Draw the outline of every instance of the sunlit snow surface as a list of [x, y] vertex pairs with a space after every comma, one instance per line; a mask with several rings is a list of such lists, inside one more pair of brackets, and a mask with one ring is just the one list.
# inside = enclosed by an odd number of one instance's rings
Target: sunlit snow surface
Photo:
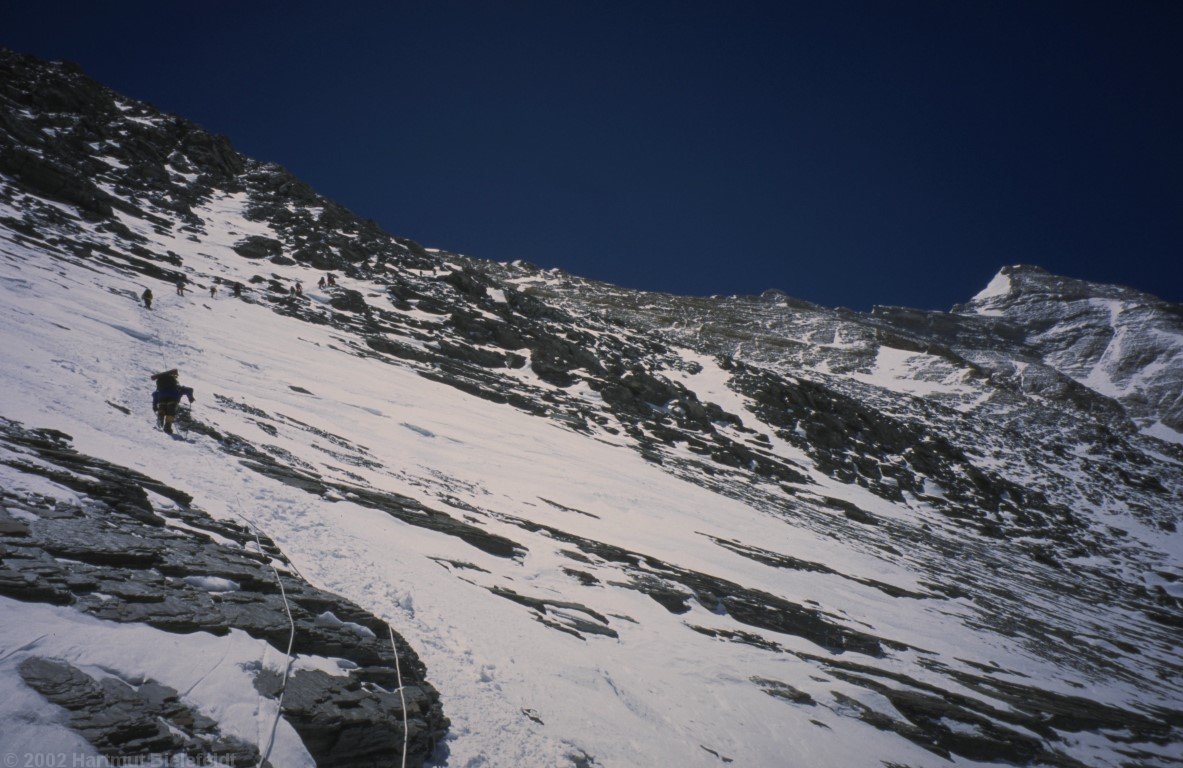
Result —
[[[135, 299], [144, 284], [119, 274], [48, 259], [31, 248], [0, 238], [0, 323], [3, 329], [2, 417], [71, 434], [79, 451], [144, 472], [193, 495], [195, 504], [217, 516], [250, 519], [275, 540], [307, 579], [383, 617], [420, 652], [453, 726], [442, 757], [453, 767], [564, 765], [585, 754], [604, 766], [719, 766], [721, 755], [742, 766], [936, 766], [950, 763], [901, 738], [850, 717], [836, 690], [876, 711], [897, 715], [885, 697], [822, 674], [799, 657], [712, 638], [685, 625], [733, 631], [746, 627], [691, 600], [691, 612], [676, 616], [639, 591], [610, 587], [626, 577], [612, 561], [572, 562], [560, 540], [505, 522], [505, 516], [526, 519], [800, 602], [815, 601], [849, 627], [870, 627], [903, 648], [886, 659], [862, 661], [949, 683], [915, 663], [920, 657], [1000, 666], [1000, 679], [1037, 679], [1041, 688], [1129, 706], [1145, 697], [1137, 686], [1113, 677], [1102, 683], [1037, 657], [1010, 640], [966, 625], [969, 609], [963, 600], [890, 599], [855, 578], [926, 592], [906, 565], [816, 533], [665, 472], [609, 434], [592, 437], [421, 377], [411, 370], [350, 353], [341, 332], [198, 289], [181, 298], [157, 284], [155, 310], [146, 312]], [[233, 733], [257, 744], [266, 708], [240, 669], [221, 659], [276, 661], [277, 654], [245, 636], [216, 640], [82, 619], [68, 609], [4, 603], [0, 656], [18, 648], [156, 678], [185, 692], [189, 703], [236, 726]], [[194, 415], [217, 429], [286, 450], [328, 478], [403, 494], [521, 543], [528, 551], [518, 560], [492, 556], [460, 540], [407, 524], [343, 497], [322, 499], [249, 471], [203, 436], [175, 441], [152, 429], [149, 372], [173, 367], [197, 393]], [[241, 218], [241, 199], [228, 195], [201, 210], [209, 233], [197, 242], [156, 234], [131, 217], [123, 222], [180, 255], [200, 285], [213, 276], [245, 282], [259, 267], [232, 254], [229, 244], [266, 228]], [[14, 677], [12, 662], [0, 662], [5, 739], [51, 738], [77, 743]], [[576, 602], [600, 615], [615, 635], [571, 636], [534, 620], [528, 608], [490, 594], [492, 586], [539, 598]], [[884, 348], [865, 380], [917, 394], [957, 392], [956, 381], [926, 382], [909, 375], [922, 357]], [[686, 351], [703, 371], [679, 374], [686, 387], [755, 423], [714, 359]], [[910, 519], [916, 512], [809, 470], [818, 490], [889, 518]], [[715, 539], [739, 541], [831, 567], [839, 574], [777, 569], [715, 545]], [[345, 465], [300, 423], [344, 438], [367, 463]], [[754, 678], [785, 682], [819, 703], [797, 707], [753, 685]], [[281, 766], [300, 765], [308, 759], [290, 729], [281, 733]], [[1112, 756], [1098, 740], [1081, 737], [1070, 751], [1086, 763]], [[272, 436], [255, 418], [214, 395], [270, 413], [279, 430]], [[316, 274], [300, 267], [265, 266], [267, 271], [312, 285]], [[784, 648], [825, 655], [802, 637], [776, 636]], [[809, 457], [780, 440], [773, 449], [808, 466]], [[600, 580], [585, 586], [562, 569], [575, 565]], [[325, 302], [326, 294], [306, 286], [311, 302]]]
[[[307, 577], [383, 616], [419, 650], [454, 722], [449, 764], [555, 765], [576, 747], [608, 764], [717, 765], [699, 743], [744, 763], [773, 765], [792, 752], [805, 764], [857, 765], [869, 739], [882, 741], [873, 752], [915, 760], [922, 754], [868, 728], [858, 744], [828, 739], [816, 750], [816, 724], [788, 717], [787, 706], [749, 683], [750, 676], [790, 680], [805, 692], [813, 688], [800, 663], [685, 631], [681, 623], [732, 625], [699, 608], [679, 618], [638, 592], [575, 587], [562, 572], [558, 543], [485, 518], [487, 526], [530, 547], [524, 562], [507, 561], [348, 502], [327, 503], [244, 470], [205, 441], [175, 442], [151, 428], [149, 372], [177, 365], [197, 394], [196, 411], [216, 428], [274, 442], [331, 476], [341, 472], [299, 432], [270, 439], [239, 412], [215, 406], [211, 394], [218, 393], [355, 440], [389, 471], [349, 467], [372, 485], [435, 503], [441, 489], [479, 508], [531, 519], [709, 573], [722, 573], [755, 587], [827, 601], [825, 577], [800, 575], [801, 584], [714, 545], [703, 534], [755, 542], [773, 539], [784, 553], [841, 563], [845, 571], [912, 583], [881, 560], [858, 563], [853, 555], [736, 503], [669, 476], [636, 455], [372, 360], [328, 352], [337, 341], [333, 330], [292, 321], [263, 308], [223, 298], [160, 296], [151, 314], [106, 287], [138, 289], [111, 276], [7, 261], [3, 308], [10, 362], [4, 368], [5, 417], [73, 434], [78, 450], [154, 475], [194, 495], [195, 502], [217, 515], [247, 514], [282, 547]], [[502, 584], [524, 594], [577, 600], [607, 616], [621, 638], [578, 640], [532, 621], [523, 607], [491, 597], [479, 584]], [[489, 571], [449, 572], [439, 560], [466, 561]], [[894, 605], [865, 605], [883, 612], [875, 623], [893, 623]], [[523, 707], [537, 712], [545, 728], [522, 716]], [[541, 497], [595, 516], [560, 511]], [[134, 410], [129, 418], [106, 404], [108, 400]], [[834, 716], [832, 728], [850, 727]]]
[[[1011, 280], [1006, 274], [999, 272], [992, 279], [985, 288], [973, 297], [972, 302], [985, 302], [990, 299], [1005, 296], [1011, 292]], [[982, 310], [983, 315], [990, 312], [987, 310]]]

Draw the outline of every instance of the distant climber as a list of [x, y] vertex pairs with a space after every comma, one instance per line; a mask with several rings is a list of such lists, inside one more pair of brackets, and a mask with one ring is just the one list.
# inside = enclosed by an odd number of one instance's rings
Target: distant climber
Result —
[[212, 284], [211, 284], [209, 288], [210, 295], [211, 299], [216, 297], [216, 286]]
[[146, 288], [141, 295], [141, 298], [146, 308], [147, 309], [151, 310], [152, 306], [153, 295], [150, 288]]
[[303, 296], [302, 287], [301, 282], [297, 281], [294, 286], [295, 296]]
[[243, 289], [243, 287], [241, 283], [237, 281], [233, 283], [232, 288], [233, 296], [237, 298], [241, 298]]
[[177, 368], [155, 374], [151, 378], [156, 382], [156, 388], [152, 395], [153, 410], [157, 417], [157, 426], [170, 435], [173, 431], [172, 426], [182, 397], [187, 397], [190, 403], [194, 402], [193, 389], [188, 387], [183, 387], [179, 384]]
[[176, 284], [176, 291], [178, 296], [184, 296], [185, 292], [186, 279], [183, 275], [177, 279]]
[[318, 286], [320, 289], [324, 289], [326, 285], [326, 281], [324, 277], [325, 276], [321, 276], [318, 281]]
[[326, 277], [326, 281], [328, 286], [336, 286], [336, 279], [334, 273], [327, 273]]

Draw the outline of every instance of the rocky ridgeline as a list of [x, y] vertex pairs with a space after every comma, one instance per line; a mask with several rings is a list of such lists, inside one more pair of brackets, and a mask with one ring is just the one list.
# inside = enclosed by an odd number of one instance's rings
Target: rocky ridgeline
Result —
[[[271, 563], [276, 561], [295, 625], [293, 653], [345, 660], [338, 675], [318, 669], [294, 671], [283, 699], [283, 717], [294, 726], [319, 766], [388, 765], [401, 754], [403, 711], [386, 623], [339, 597], [314, 588], [298, 576], [273, 543], [232, 522], [215, 520], [191, 504], [189, 496], [147, 476], [73, 451], [66, 435], [0, 420], [0, 464], [23, 475], [41, 478], [71, 492], [77, 502], [65, 503], [46, 496], [0, 489], [0, 595], [23, 601], [68, 606], [108, 622], [145, 624], [172, 633], [206, 632], [219, 637], [238, 629], [284, 653], [289, 640], [289, 620]], [[177, 692], [155, 681], [97, 680], [65, 661], [31, 656], [18, 667], [24, 682], [69, 713], [69, 723], [106, 756], [114, 758], [186, 753], [195, 760], [216, 754], [238, 765], [259, 760], [257, 748], [220, 735], [219, 724], [183, 705]], [[408, 764], [420, 765], [447, 729], [438, 694], [425, 680], [426, 670], [412, 649], [398, 637], [409, 737]], [[278, 697], [280, 677], [260, 667], [255, 682], [261, 696]], [[149, 493], [174, 503], [167, 511], [154, 509]]]
[[[233, 195], [246, 217], [269, 233], [240, 235], [231, 250], [256, 270], [244, 299], [295, 319], [335, 327], [350, 353], [405, 367], [442, 384], [549, 419], [588, 436], [620, 439], [661, 468], [798, 526], [922, 573], [922, 590], [902, 590], [741, 542], [714, 540], [713, 544], [772, 567], [834, 574], [879, 591], [884, 600], [956, 601], [979, 628], [1016, 641], [1033, 654], [1102, 679], [1121, 679], [1145, 691], [1152, 703], [1125, 710], [1011, 681], [1017, 673], [962, 664], [898, 642], [874, 627], [857, 627], [823, 606], [798, 602], [554, 528], [441, 499], [439, 508], [356, 484], [333, 481], [276, 448], [194, 422], [188, 425], [254, 471], [323, 498], [339, 495], [503, 558], [521, 558], [527, 548], [474, 522], [484, 515], [563, 543], [572, 583], [598, 583], [588, 566], [610, 564], [624, 575], [610, 586], [642, 592], [679, 616], [694, 602], [747, 628], [727, 634], [686, 623], [685, 629], [778, 653], [793, 653], [837, 680], [884, 695], [896, 712], [874, 711], [851, 699], [841, 712], [922, 745], [937, 755], [1029, 765], [1076, 765], [1065, 745], [1084, 732], [1109, 741], [1135, 764], [1161, 764], [1135, 743], [1169, 744], [1180, 737], [1183, 713], [1162, 703], [1183, 671], [1177, 640], [1183, 606], [1156, 583], [1182, 578], [1178, 565], [1148, 552], [1112, 512], [1168, 534], [1183, 520], [1183, 449], [1139, 431], [1156, 423], [1179, 430], [1179, 307], [1121, 289], [1060, 279], [1029, 268], [1004, 270], [1009, 286], [947, 313], [881, 307], [869, 314], [823, 308], [771, 291], [756, 297], [699, 298], [635, 292], [522, 263], [496, 264], [429, 249], [390, 235], [315, 193], [280, 167], [240, 156], [220, 137], [107, 90], [71, 67], [0, 52], [0, 200], [21, 214], [0, 220], [12, 239], [53, 258], [157, 281], [214, 279], [161, 243], [177, 238], [210, 248], [210, 206]], [[147, 549], [138, 565], [95, 554], [125, 545], [120, 536], [153, 532], [208, 559], [201, 569], [238, 582], [251, 599], [241, 628], [278, 644], [273, 583], [247, 548], [217, 554], [156, 521], [149, 506], [114, 499], [125, 506], [114, 541], [70, 533], [89, 518], [81, 512], [64, 521], [31, 507], [45, 523], [8, 522], [10, 539], [51, 559], [62, 551], [97, 572], [46, 570], [0, 578], [20, 599], [69, 604], [112, 621], [141, 621], [172, 631], [233, 627], [207, 593], [186, 587], [178, 565]], [[319, 760], [333, 764], [319, 708], [363, 696], [359, 717], [389, 716], [387, 660], [378, 644], [316, 634], [317, 601], [332, 601], [334, 615], [381, 633], [372, 616], [286, 576], [309, 607], [300, 627], [309, 652], [350, 659], [359, 669], [337, 681], [302, 672], [291, 718]], [[546, 627], [579, 637], [615, 635], [605, 617], [573, 601], [545, 600], [499, 586], [490, 593], [525, 608]], [[62, 700], [104, 702], [105, 690], [55, 662], [31, 665], [26, 680], [53, 701], [59, 688], [76, 691]], [[291, 281], [273, 270], [294, 265], [352, 277], [324, 306], [290, 294]], [[436, 699], [418, 666], [413, 742], [420, 757], [444, 727]], [[916, 517], [907, 522], [822, 492], [817, 477], [860, 488]], [[218, 405], [243, 411], [266, 433], [312, 428], [224, 396]], [[8, 427], [12, 444], [87, 464], [51, 436]], [[148, 691], [139, 710], [181, 724], [192, 718], [168, 691]], [[316, 434], [338, 463], [372, 466], [366, 450], [339, 436]], [[704, 369], [690, 355], [723, 369], [730, 395], [713, 399], [693, 384]], [[758, 679], [751, 684], [797, 707], [817, 705], [784, 681]], [[133, 597], [111, 604], [86, 597], [100, 578]], [[831, 654], [812, 656], [785, 648], [776, 635], [802, 637]], [[118, 468], [105, 468], [126, 487], [164, 487]], [[174, 498], [197, 528], [218, 525]], [[216, 731], [186, 726], [193, 740], [217, 740]], [[242, 543], [245, 532], [229, 526], [218, 534]], [[260, 674], [259, 690], [273, 694], [274, 681]]]
[[[1117, 400], [1139, 427], [1159, 422], [1178, 432], [1183, 432], [1183, 344], [1183, 306], [1166, 302], [1146, 293], [1119, 286], [1098, 284], [1054, 275], [1034, 266], [1004, 267], [996, 278], [998, 292], [985, 291], [970, 302], [953, 308], [953, 316], [993, 320], [998, 326], [1019, 329], [1021, 345], [996, 344], [1010, 361], [1050, 368]], [[965, 345], [964, 350], [986, 366], [1008, 373], [1007, 363], [980, 353], [992, 349]]]
[[[890, 500], [929, 481], [951, 490], [966, 503], [941, 507], [971, 516], [997, 510], [998, 501], [1014, 496], [1044, 519], [1064, 518], [1059, 509], [1081, 509], [1082, 495], [1088, 509], [1122, 508], [1167, 532], [1176, 529], [1183, 486], [1177, 464], [1183, 456], [1181, 446], [1145, 437], [1121, 401], [1093, 390], [1049, 365], [1009, 357], [1006, 367], [996, 361], [1005, 354], [1002, 342], [984, 341], [976, 351], [964, 348], [971, 340], [1020, 338], [1013, 324], [990, 317], [878, 309], [870, 315], [824, 309], [771, 292], [763, 296], [710, 299], [639, 293], [566, 275], [550, 280], [524, 273], [521, 267], [496, 265], [495, 272], [536, 295], [558, 304], [587, 327], [600, 320], [620, 333], [660, 329], [659, 340], [743, 362], [729, 384], [760, 409], [761, 420], [809, 453], [830, 476], [861, 485]], [[884, 357], [907, 361], [886, 375], [878, 370]], [[676, 361], [654, 357], [655, 371], [676, 367]], [[934, 317], [920, 323], [913, 315]], [[1033, 361], [1039, 354], [1024, 347]], [[959, 467], [950, 474], [939, 467]], [[726, 451], [715, 453], [725, 463]]]

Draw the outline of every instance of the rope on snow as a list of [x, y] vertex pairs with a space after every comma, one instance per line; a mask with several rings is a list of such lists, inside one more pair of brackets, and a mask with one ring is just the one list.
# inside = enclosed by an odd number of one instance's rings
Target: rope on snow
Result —
[[[241, 497], [237, 488], [235, 494], [235, 515], [246, 522], [255, 540], [259, 555], [265, 558], [274, 575], [279, 588], [289, 622], [290, 630], [289, 639], [285, 656], [286, 662], [279, 692], [276, 713], [271, 725], [265, 749], [261, 751], [257, 768], [262, 768], [269, 758], [273, 747], [279, 720], [282, 715], [282, 705], [293, 662], [292, 652], [294, 644], [295, 626], [294, 619], [281, 577], [272, 560], [262, 546], [258, 528], [254, 521], [242, 510]], [[201, 457], [208, 469], [213, 469], [212, 458], [207, 455]]]
[[269, 555], [264, 552], [257, 529], [249, 519], [244, 517], [250, 525], [260, 552], [264, 556], [268, 558], [268, 564], [276, 578], [288, 617], [290, 626], [290, 632], [283, 678], [280, 687], [276, 713], [271, 726], [266, 748], [260, 757], [258, 768], [262, 768], [269, 758], [274, 742], [278, 722], [282, 714], [282, 708], [284, 696], [293, 660], [292, 651], [294, 640], [295, 626], [293, 617], [280, 574], [273, 564]]
[[390, 624], [387, 623], [391, 643], [395, 658], [395, 664], [398, 686], [403, 718], [403, 744], [401, 766], [405, 768], [409, 736], [408, 731], [408, 719], [405, 698], [398, 652], [395, 641], [393, 630]]
[[[246, 522], [254, 537], [260, 555], [266, 557], [280, 590], [289, 622], [290, 632], [286, 655], [287, 661], [280, 687], [275, 718], [273, 719], [265, 750], [261, 753], [257, 768], [262, 768], [269, 758], [274, 745], [275, 736], [279, 720], [282, 715], [282, 705], [293, 661], [292, 654], [295, 631], [295, 623], [282, 581], [281, 576], [262, 546], [257, 526], [251, 518], [242, 511], [241, 498], [236, 488], [235, 493], [236, 515]], [[395, 665], [403, 722], [403, 745], [401, 759], [401, 768], [406, 768], [407, 754], [409, 742], [409, 727], [399, 653], [396, 644], [392, 626], [386, 621], [390, 640], [395, 659]], [[207, 467], [212, 468], [212, 459], [208, 456], [201, 456]], [[304, 579], [293, 563], [287, 563], [300, 579]]]

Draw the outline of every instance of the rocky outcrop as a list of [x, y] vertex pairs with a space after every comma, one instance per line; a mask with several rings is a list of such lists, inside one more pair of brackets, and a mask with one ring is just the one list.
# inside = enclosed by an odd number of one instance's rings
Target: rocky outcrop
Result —
[[[388, 630], [384, 622], [343, 599], [313, 587], [298, 576], [272, 541], [232, 522], [215, 520], [194, 506], [188, 495], [144, 475], [73, 451], [66, 435], [0, 420], [0, 464], [74, 491], [80, 503], [68, 504], [0, 488], [7, 525], [0, 529], [0, 594], [17, 600], [65, 605], [105, 621], [145, 624], [172, 633], [207, 632], [220, 637], [239, 629], [285, 653], [290, 635], [284, 594], [295, 624], [293, 653], [346, 660], [340, 675], [300, 670], [293, 675], [282, 710], [320, 766], [370, 765], [391, 760], [401, 751], [403, 713]], [[71, 722], [102, 754], [158, 754], [173, 750], [247, 755], [249, 747], [218, 740], [216, 724], [191, 712], [176, 694], [150, 682], [131, 689], [125, 683], [93, 680], [80, 671], [53, 660], [29, 660], [20, 669], [28, 684], [71, 712]], [[420, 765], [448, 727], [436, 692], [425, 679], [426, 669], [403, 639], [396, 637], [407, 708], [410, 765]], [[261, 669], [256, 684], [263, 695], [277, 697], [279, 685]], [[148, 494], [164, 497], [176, 505], [165, 513], [154, 508]], [[269, 563], [280, 564], [278, 575]]]
[[69, 726], [78, 732], [105, 757], [124, 760], [161, 755], [184, 755], [192, 761], [216, 759], [231, 765], [258, 764], [260, 755], [255, 747], [221, 735], [216, 722], [185, 705], [177, 691], [153, 681], [126, 682], [111, 676], [97, 680], [67, 662], [30, 656], [19, 665], [20, 676], [28, 686], [67, 712]]
[[83, 211], [96, 217], [105, 218], [112, 215], [111, 197], [97, 188], [93, 183], [63, 165], [42, 158], [20, 147], [0, 147], [0, 171], [15, 179], [32, 192], [46, 198], [74, 205]]
[[276, 239], [258, 235], [252, 235], [235, 244], [234, 249], [240, 256], [250, 259], [264, 259], [279, 256], [282, 252], [282, 244]]

